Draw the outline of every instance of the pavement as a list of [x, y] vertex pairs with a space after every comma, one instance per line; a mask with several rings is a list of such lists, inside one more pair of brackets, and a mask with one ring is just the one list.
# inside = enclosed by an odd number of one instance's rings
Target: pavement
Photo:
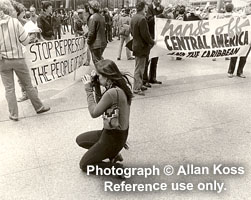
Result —
[[[130, 149], [122, 151], [125, 167], [146, 167], [158, 166], [160, 170], [166, 165], [173, 165], [175, 174], [171, 176], [166, 176], [161, 172], [159, 176], [150, 176], [146, 178], [139, 176], [133, 176], [125, 180], [129, 184], [164, 182], [168, 184], [168, 191], [142, 192], [104, 192], [104, 182], [122, 183], [114, 176], [88, 176], [79, 169], [79, 161], [86, 151], [77, 146], [75, 138], [81, 133], [102, 128], [102, 118], [92, 119], [88, 113], [85, 90], [80, 78], [89, 68], [85, 67], [79, 68], [75, 81], [72, 74], [48, 84], [38, 86], [39, 95], [43, 102], [51, 107], [51, 111], [40, 115], [36, 114], [29, 101], [19, 103], [20, 121], [14, 122], [9, 120], [3, 85], [0, 83], [0, 200], [71, 200], [94, 199], [160, 199], [181, 200], [208, 199], [241, 200], [250, 199], [251, 178], [250, 174], [251, 158], [250, 148], [251, 144], [251, 102], [251, 78], [250, 57], [244, 70], [248, 78], [244, 79], [235, 77], [231, 79], [226, 74], [229, 62], [219, 58], [215, 62], [210, 59], [189, 59], [178, 61], [168, 57], [160, 57], [158, 67], [158, 79], [164, 83], [160, 85], [155, 85], [146, 91], [146, 97], [136, 96], [133, 100], [131, 108], [129, 139]], [[121, 62], [116, 60], [119, 42], [115, 39], [105, 50], [104, 57], [115, 61], [121, 70], [133, 73], [134, 67], [134, 61], [127, 61], [123, 49]], [[177, 175], [178, 167], [188, 164], [210, 168], [210, 174], [184, 175]], [[214, 175], [211, 171], [212, 164], [219, 164], [230, 167], [242, 167], [244, 174], [228, 174], [228, 169], [221, 175]], [[197, 191], [198, 183], [211, 183], [215, 180], [224, 183], [225, 190], [218, 193], [216, 187], [203, 191]], [[179, 191], [171, 187], [171, 183], [192, 183], [195, 188], [190, 192], [180, 184]], [[17, 97], [21, 95], [19, 86], [16, 84]]]

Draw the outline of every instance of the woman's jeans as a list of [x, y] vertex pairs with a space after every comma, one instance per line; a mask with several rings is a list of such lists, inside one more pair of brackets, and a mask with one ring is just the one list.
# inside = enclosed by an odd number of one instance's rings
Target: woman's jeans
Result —
[[27, 95], [31, 102], [35, 110], [38, 111], [42, 109], [43, 105], [38, 96], [37, 92], [33, 86], [31, 82], [30, 72], [26, 64], [24, 59], [2, 59], [4, 60], [0, 60], [0, 72], [3, 84], [5, 88], [6, 93], [6, 97], [8, 104], [10, 115], [12, 117], [18, 117], [18, 109], [15, 91], [14, 78], [14, 72], [15, 72], [20, 81], [24, 88], [27, 93]]
[[80, 162], [80, 167], [83, 171], [87, 172], [87, 166], [90, 165], [96, 165], [101, 168], [110, 168], [114, 166], [116, 168], [120, 168], [121, 164], [117, 163], [105, 162], [102, 161], [105, 159], [113, 159], [121, 150], [124, 146], [126, 142], [128, 134], [128, 130], [112, 130], [102, 129], [104, 130], [99, 130], [87, 132], [80, 135], [76, 138], [76, 141], [79, 146], [84, 148], [89, 149], [82, 158]]

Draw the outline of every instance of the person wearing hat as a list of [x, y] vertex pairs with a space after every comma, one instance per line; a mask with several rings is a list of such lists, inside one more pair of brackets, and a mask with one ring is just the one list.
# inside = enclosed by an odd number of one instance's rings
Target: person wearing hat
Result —
[[[96, 74], [92, 72], [92, 75], [87, 74], [82, 77], [82, 80], [85, 85], [85, 89], [87, 94], [87, 99], [89, 112], [92, 118], [97, 118], [103, 114], [103, 129], [86, 132], [80, 135], [76, 139], [76, 141], [79, 146], [89, 150], [84, 155], [80, 162], [80, 168], [86, 173], [88, 165], [94, 165], [104, 169], [107, 168], [123, 168], [123, 165], [116, 161], [124, 161], [120, 153], [123, 147], [127, 147], [126, 143], [129, 130], [129, 124], [130, 108], [133, 95], [130, 88], [131, 84], [128, 79], [127, 75], [120, 72], [116, 64], [112, 60], [105, 59], [96, 63]], [[94, 76], [98, 76], [99, 81], [106, 89], [98, 103], [96, 103], [93, 92], [92, 80]], [[106, 121], [105, 114], [110, 112], [115, 105], [119, 110], [119, 114], [117, 114], [118, 123], [114, 123], [110, 122], [108, 127]], [[105, 159], [110, 159], [110, 162], [104, 162]]]
[[89, 46], [90, 51], [92, 56], [92, 59], [94, 63], [94, 65], [99, 61], [103, 59], [102, 55], [107, 45], [105, 30], [105, 20], [99, 12], [100, 10], [100, 5], [98, 1], [94, 0], [89, 2], [89, 8], [91, 16], [89, 20], [89, 30], [87, 39], [87, 43]]

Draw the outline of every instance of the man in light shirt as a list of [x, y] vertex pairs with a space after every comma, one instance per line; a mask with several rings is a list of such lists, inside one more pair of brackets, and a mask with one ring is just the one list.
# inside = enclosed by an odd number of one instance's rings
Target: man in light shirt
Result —
[[38, 95], [31, 82], [30, 72], [26, 64], [24, 59], [24, 55], [22, 45], [28, 45], [30, 41], [29, 35], [18, 20], [18, 19], [10, 17], [12, 11], [14, 10], [9, 0], [1, 0], [0, 3], [0, 73], [3, 84], [5, 88], [7, 103], [8, 101], [9, 113], [10, 113], [9, 118], [14, 121], [18, 121], [18, 109], [15, 91], [14, 78], [14, 72], [18, 77], [23, 85], [32, 104], [35, 110], [38, 114], [49, 111], [50, 109], [49, 107], [45, 107], [39, 98]]

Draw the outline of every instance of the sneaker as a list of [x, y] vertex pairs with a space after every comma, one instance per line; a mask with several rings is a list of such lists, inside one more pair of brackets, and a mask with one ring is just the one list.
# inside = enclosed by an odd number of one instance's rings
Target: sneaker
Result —
[[240, 74], [238, 75], [237, 73], [237, 77], [244, 78], [246, 78], [246, 76], [242, 74]]
[[89, 66], [91, 64], [89, 62], [85, 62], [84, 65], [85, 66]]
[[127, 59], [129, 60], [135, 60], [135, 58], [134, 57], [130, 57], [130, 58]]
[[234, 75], [232, 73], [228, 73], [228, 77], [231, 78], [233, 78]]
[[40, 114], [46, 112], [50, 110], [50, 107], [44, 107], [38, 111], [37, 110], [37, 114]]
[[133, 93], [141, 96], [145, 96], [145, 93], [141, 90], [137, 90], [139, 91], [134, 91]]

